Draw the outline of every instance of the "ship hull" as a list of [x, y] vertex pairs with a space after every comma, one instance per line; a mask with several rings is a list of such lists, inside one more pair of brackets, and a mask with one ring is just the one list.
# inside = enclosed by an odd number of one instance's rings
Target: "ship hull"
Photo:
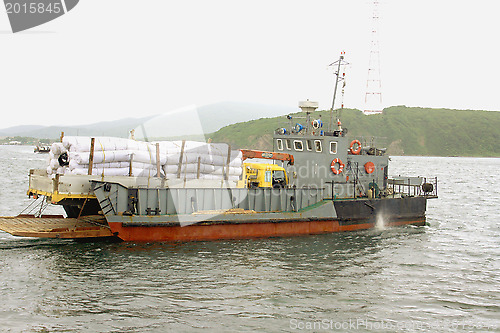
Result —
[[259, 212], [240, 210], [206, 214], [132, 215], [116, 214], [112, 215], [76, 218], [19, 216], [15, 218], [0, 218], [0, 229], [18, 236], [65, 238], [80, 239], [78, 238], [107, 237], [118, 238], [124, 241], [155, 242], [179, 242], [280, 237], [321, 234], [410, 225], [422, 226], [426, 224], [425, 212], [427, 199], [423, 197], [343, 200], [324, 200], [297, 212]]
[[[121, 239], [125, 241], [164, 242], [178, 242], [241, 239], [282, 237], [292, 236], [321, 234], [369, 229], [378, 227], [376, 223], [366, 223], [344, 224], [339, 221], [312, 221], [310, 222], [282, 222], [278, 224], [274, 223], [252, 223], [235, 225], [185, 226], [187, 227], [175, 226], [162, 227], [158, 226], [150, 227], [145, 226], [129, 227], [124, 226], [119, 222], [109, 223], [111, 229]], [[413, 225], [420, 226], [425, 225], [425, 217], [413, 220], [405, 220], [389, 222], [383, 226], [388, 227], [408, 225]]]
[[[421, 226], [426, 224], [425, 214], [426, 198], [410, 198], [387, 199], [328, 201], [314, 209], [309, 214], [301, 213], [275, 213], [267, 214], [258, 219], [249, 214], [222, 215], [198, 222], [191, 222], [184, 225], [180, 222], [170, 220], [166, 217], [161, 216], [142, 218], [131, 216], [116, 216], [108, 219], [108, 223], [114, 235], [125, 241], [140, 241], [151, 242], [155, 241], [174, 242], [262, 238], [320, 234], [409, 225]], [[330, 207], [334, 207], [334, 216], [318, 215], [313, 212], [326, 212]]]

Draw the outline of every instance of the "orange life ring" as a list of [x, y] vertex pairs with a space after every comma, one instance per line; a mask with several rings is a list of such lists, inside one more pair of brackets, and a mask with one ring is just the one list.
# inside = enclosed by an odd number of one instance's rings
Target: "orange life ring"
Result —
[[[361, 151], [362, 148], [361, 143], [359, 140], [356, 139], [352, 141], [350, 145], [350, 150], [351, 154], [358, 155]], [[355, 143], [356, 145], [357, 143], [358, 147], [355, 151], [353, 148]]]
[[[340, 159], [339, 158], [335, 158], [331, 163], [331, 169], [334, 174], [338, 174], [342, 173], [344, 166], [344, 165]], [[334, 166], [338, 163], [339, 164], [339, 168], [338, 169]]]
[[364, 165], [366, 173], [370, 174], [374, 172], [375, 170], [375, 166], [373, 162], [368, 162]]

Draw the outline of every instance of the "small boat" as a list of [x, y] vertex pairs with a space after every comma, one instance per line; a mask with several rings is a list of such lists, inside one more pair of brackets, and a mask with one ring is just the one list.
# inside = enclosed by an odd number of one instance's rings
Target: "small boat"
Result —
[[37, 145], [34, 149], [34, 153], [49, 153], [51, 148], [50, 146], [43, 146]]
[[[437, 178], [403, 177], [388, 178], [389, 159], [385, 149], [357, 138], [348, 138], [339, 118], [334, 119], [333, 100], [330, 125], [324, 125], [323, 120], [313, 115], [319, 103], [308, 101], [298, 103], [303, 113], [298, 116], [287, 116], [290, 126], [277, 128], [273, 134], [273, 151], [263, 151], [248, 149], [233, 150], [229, 144], [200, 143], [186, 141], [149, 143], [115, 138], [98, 138], [64, 137], [61, 150], [52, 154], [59, 156], [47, 170], [30, 170], [28, 196], [35, 198], [44, 197], [44, 202], [63, 206], [67, 217], [58, 216], [26, 215], [0, 218], [0, 229], [18, 236], [69, 238], [75, 239], [111, 237], [125, 241], [195, 241], [254, 238], [331, 233], [375, 228], [379, 226], [426, 225], [426, 201], [437, 197]], [[132, 153], [131, 146], [141, 150]], [[105, 145], [112, 146], [112, 150], [105, 150]], [[342, 55], [338, 62], [339, 66], [343, 60]], [[250, 162], [258, 157], [259, 162]]]

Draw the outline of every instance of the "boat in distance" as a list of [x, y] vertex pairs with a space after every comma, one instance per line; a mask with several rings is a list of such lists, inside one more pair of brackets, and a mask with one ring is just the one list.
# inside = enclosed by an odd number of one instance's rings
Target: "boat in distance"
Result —
[[54, 204], [63, 206], [67, 216], [22, 215], [0, 218], [0, 229], [17, 236], [81, 239], [96, 238], [115, 238], [125, 241], [166, 242], [256, 238], [329, 233], [376, 228], [383, 220], [384, 226], [425, 225], [427, 199], [437, 198], [437, 178], [403, 177], [388, 178], [389, 159], [384, 148], [377, 147], [362, 139], [348, 138], [339, 118], [333, 120], [333, 104], [330, 124], [325, 127], [322, 119], [314, 116], [318, 103], [307, 101], [298, 103], [302, 111], [298, 116], [287, 116], [289, 126], [277, 128], [273, 133], [273, 151], [234, 149], [228, 144], [185, 141], [141, 142], [130, 139], [99, 137], [61, 137], [61, 143], [53, 146], [48, 170], [30, 170], [28, 196], [42, 199], [41, 205]]

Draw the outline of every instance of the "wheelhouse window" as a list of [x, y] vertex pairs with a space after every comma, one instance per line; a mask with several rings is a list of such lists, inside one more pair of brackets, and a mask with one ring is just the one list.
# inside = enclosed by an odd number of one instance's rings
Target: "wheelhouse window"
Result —
[[303, 144], [301, 140], [294, 140], [294, 149], [297, 151], [303, 151]]
[[313, 149], [313, 147], [312, 140], [306, 140], [306, 146], [308, 151], [312, 151]]
[[330, 141], [330, 154], [337, 154], [337, 142], [332, 141], [331, 143]]
[[286, 139], [285, 141], [286, 147], [287, 150], [291, 150], [291, 141], [290, 139]]
[[315, 147], [315, 151], [318, 152], [322, 152], [322, 144], [321, 140], [316, 140], [314, 141]]
[[263, 181], [267, 182], [271, 182], [272, 180], [272, 171], [268, 170], [269, 171], [265, 171], [265, 180]]
[[281, 151], [282, 149], [283, 151], [283, 144], [282, 139], [277, 139], [276, 144], [277, 142], [277, 149]]

